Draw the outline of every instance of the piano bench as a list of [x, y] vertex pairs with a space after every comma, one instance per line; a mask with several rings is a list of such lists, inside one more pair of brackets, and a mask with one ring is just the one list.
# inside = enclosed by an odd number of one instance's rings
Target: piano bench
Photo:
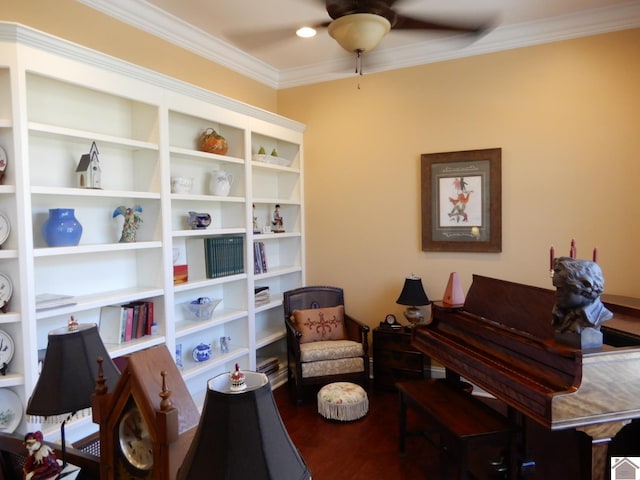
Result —
[[[438, 446], [442, 452], [451, 456], [457, 461], [460, 480], [467, 479], [469, 474], [469, 444], [473, 443], [474, 447], [479, 447], [478, 442], [497, 444], [503, 447], [509, 457], [513, 457], [515, 428], [507, 418], [468, 392], [441, 379], [439, 380], [425, 380], [405, 381], [396, 383], [400, 402], [399, 429], [399, 450], [402, 455], [405, 451], [405, 440], [407, 436], [427, 434], [431, 439], [435, 433], [439, 439]], [[407, 407], [426, 419], [432, 429], [407, 431]], [[500, 466], [507, 468], [508, 463]]]

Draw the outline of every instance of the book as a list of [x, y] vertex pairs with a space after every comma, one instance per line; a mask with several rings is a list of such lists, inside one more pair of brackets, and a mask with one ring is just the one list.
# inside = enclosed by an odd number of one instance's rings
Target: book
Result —
[[259, 241], [254, 243], [254, 273], [258, 274], [262, 273], [266, 273], [268, 271], [266, 254], [264, 242]]
[[152, 333], [152, 327], [155, 322], [154, 311], [154, 303], [150, 301], [148, 302], [147, 303], [147, 318], [146, 331], [146, 335], [151, 335]]
[[57, 308], [74, 305], [77, 303], [72, 295], [60, 294], [44, 293], [36, 295], [36, 311], [42, 311], [50, 309]]
[[129, 341], [133, 339], [132, 333], [133, 331], [133, 326], [134, 310], [132, 306], [123, 306], [126, 313], [125, 318], [124, 341]]
[[106, 306], [100, 308], [99, 329], [100, 336], [105, 344], [121, 344], [124, 340], [124, 331], [126, 323], [126, 311], [122, 306], [116, 305]]
[[262, 357], [257, 359], [257, 364], [256, 369], [259, 373], [263, 373], [267, 374], [271, 373], [279, 368], [279, 361], [278, 357], [270, 357], [266, 358]]
[[141, 302], [139, 306], [139, 317], [136, 332], [135, 338], [140, 338], [146, 335], [147, 325], [147, 302]]

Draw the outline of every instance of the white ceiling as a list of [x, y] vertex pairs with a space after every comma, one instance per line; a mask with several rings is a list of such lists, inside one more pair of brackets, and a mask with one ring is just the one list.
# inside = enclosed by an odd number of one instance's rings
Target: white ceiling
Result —
[[[355, 74], [355, 57], [340, 48], [323, 27], [313, 39], [301, 39], [294, 35], [298, 27], [330, 20], [322, 0], [76, 0], [93, 8], [255, 79], [274, 88], [283, 88], [341, 78]], [[450, 59], [624, 29], [640, 27], [640, 0], [403, 0], [396, 3], [394, 9], [402, 14], [433, 20], [470, 23], [492, 21], [495, 27], [481, 38], [470, 41], [465, 37], [418, 31], [404, 32], [392, 30], [374, 51], [367, 53], [363, 60], [364, 73], [395, 69]]]

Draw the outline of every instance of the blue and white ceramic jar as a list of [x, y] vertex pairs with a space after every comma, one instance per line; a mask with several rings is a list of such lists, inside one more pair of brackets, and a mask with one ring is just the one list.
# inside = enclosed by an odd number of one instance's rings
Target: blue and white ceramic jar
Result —
[[203, 362], [209, 360], [211, 357], [212, 350], [211, 345], [203, 344], [205, 343], [201, 343], [193, 349], [192, 353], [192, 357], [195, 362]]

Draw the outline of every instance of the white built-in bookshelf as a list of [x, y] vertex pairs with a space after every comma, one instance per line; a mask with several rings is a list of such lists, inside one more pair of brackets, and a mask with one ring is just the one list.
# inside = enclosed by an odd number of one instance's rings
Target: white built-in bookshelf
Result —
[[[11, 279], [14, 291], [7, 311], [0, 314], [0, 328], [12, 337], [16, 349], [5, 376], [0, 376], [0, 389], [12, 390], [25, 406], [39, 376], [38, 357], [46, 347], [48, 331], [65, 326], [72, 314], [79, 323], [100, 323], [101, 308], [141, 301], [153, 303], [155, 331], [130, 341], [106, 344], [113, 358], [163, 343], [173, 352], [182, 349], [182, 376], [198, 405], [202, 402], [208, 378], [233, 369], [236, 362], [244, 369], [255, 370], [261, 362], [278, 358], [280, 367], [270, 377], [275, 386], [286, 380], [286, 346], [281, 293], [305, 283], [303, 196], [303, 128], [302, 124], [18, 25], [0, 23], [0, 144], [10, 160], [0, 190], [0, 211], [9, 219], [12, 231], [0, 250], [0, 271]], [[72, 208], [84, 231], [78, 246], [48, 247], [40, 231], [50, 208]], [[243, 271], [212, 278], [207, 273], [207, 238], [241, 237]], [[102, 189], [79, 188], [75, 170], [81, 155], [88, 153], [94, 140], [99, 151]], [[142, 220], [135, 243], [119, 243], [123, 216], [112, 216], [117, 206], [142, 207]], [[198, 135], [211, 127], [227, 139], [230, 149], [225, 156], [202, 152], [197, 147]], [[211, 318], [194, 321], [185, 305], [201, 296], [220, 301]], [[229, 195], [221, 197], [210, 194], [209, 183], [213, 170], [223, 170], [234, 177]], [[73, 301], [53, 309], [37, 309], [35, 296], [45, 293], [72, 295]], [[212, 222], [206, 229], [191, 229], [188, 212], [209, 213]], [[171, 193], [171, 176], [194, 178], [189, 193]], [[201, 343], [212, 345], [211, 359], [200, 363], [193, 360], [192, 350]], [[94, 428], [88, 419], [66, 427], [71, 440]], [[285, 232], [269, 232], [275, 205], [279, 204]], [[254, 270], [254, 242], [258, 242], [268, 268]], [[174, 284], [174, 262], [188, 269], [188, 281]], [[268, 286], [269, 298], [254, 303], [254, 289]], [[25, 432], [33, 427], [24, 417], [16, 431]], [[277, 150], [277, 159], [258, 154], [261, 147], [268, 153]], [[227, 351], [220, 350], [221, 337], [229, 338]]]

